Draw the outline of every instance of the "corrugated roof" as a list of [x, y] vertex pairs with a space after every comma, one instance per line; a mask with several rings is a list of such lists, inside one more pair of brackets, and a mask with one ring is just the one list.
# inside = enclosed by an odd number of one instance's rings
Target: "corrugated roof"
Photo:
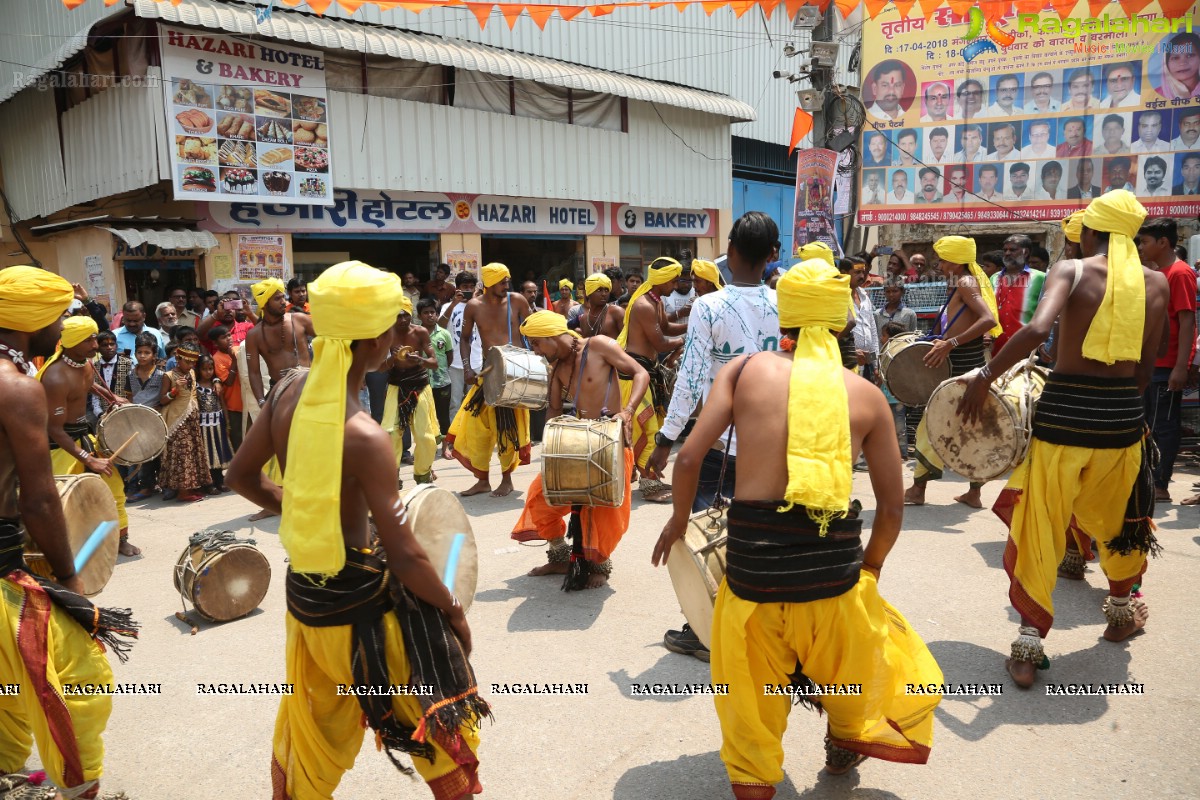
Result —
[[602, 93], [723, 116], [735, 121], [755, 120], [755, 109], [744, 102], [722, 95], [483, 45], [462, 40], [306, 15], [276, 8], [269, 19], [259, 26], [254, 10], [249, 6], [205, 0], [181, 0], [178, 5], [154, 0], [132, 0], [137, 16], [245, 35], [255, 35], [327, 49], [338, 49], [411, 60], [538, 82], [549, 85]]
[[218, 247], [217, 240], [211, 232], [204, 230], [189, 230], [118, 228], [99, 225], [97, 227], [107, 231], [123, 240], [132, 248], [148, 243], [163, 249], [176, 250], [185, 250], [196, 249], [209, 250]]

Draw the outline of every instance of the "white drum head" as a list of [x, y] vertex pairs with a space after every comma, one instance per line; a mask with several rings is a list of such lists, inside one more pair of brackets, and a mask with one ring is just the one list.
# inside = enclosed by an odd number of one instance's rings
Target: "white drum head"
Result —
[[945, 381], [934, 392], [928, 403], [925, 416], [928, 434], [932, 448], [949, 468], [973, 481], [984, 482], [1000, 477], [1014, 467], [1024, 450], [1024, 431], [1017, 416], [1017, 410], [1002, 402], [994, 386], [990, 388], [979, 420], [969, 424], [957, 414], [957, 407], [965, 392], [968, 383], [957, 378]]
[[674, 543], [668, 555], [667, 566], [681, 609], [691, 628], [704, 647], [711, 647], [714, 605], [721, 581], [724, 577], [724, 554], [725, 548], [723, 544], [703, 555], [699, 555], [698, 551], [709, 544], [709, 539], [694, 519], [689, 524], [683, 537]]
[[423, 484], [410, 491], [404, 498], [414, 536], [420, 542], [439, 577], [444, 578], [447, 564], [457, 534], [462, 533], [466, 535], [459, 548], [452, 591], [467, 612], [473, 602], [478, 578], [478, 558], [476, 542], [469, 519], [460, 501], [454, 493], [430, 484]]
[[905, 346], [894, 351], [884, 373], [884, 379], [890, 392], [901, 403], [908, 406], [919, 406], [927, 404], [933, 392], [939, 384], [950, 376], [951, 369], [948, 359], [936, 368], [930, 368], [925, 365], [923, 360], [932, 348], [931, 342], [913, 340]]

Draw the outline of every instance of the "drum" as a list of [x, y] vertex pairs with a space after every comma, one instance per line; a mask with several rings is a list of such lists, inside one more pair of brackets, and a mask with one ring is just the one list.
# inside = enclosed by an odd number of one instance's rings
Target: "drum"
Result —
[[[89, 597], [100, 594], [117, 564], [117, 547], [121, 542], [121, 533], [118, 528], [117, 504], [100, 475], [85, 474], [81, 475], [54, 475], [54, 481], [58, 486], [58, 497], [62, 501], [63, 515], [67, 521], [67, 541], [71, 544], [71, 554], [78, 553], [97, 528], [104, 524], [113, 528], [78, 574], [83, 581], [83, 593]], [[35, 544], [31, 543], [25, 549], [25, 561], [31, 571], [46, 578], [54, 579], [54, 572]]]
[[190, 602], [201, 616], [213, 622], [226, 622], [245, 616], [259, 606], [268, 589], [271, 572], [268, 560], [254, 545], [254, 540], [238, 540], [232, 531], [206, 530], [192, 535], [174, 568], [174, 585], [186, 605]]
[[465, 612], [472, 606], [478, 579], [478, 559], [476, 542], [469, 519], [460, 501], [454, 493], [430, 484], [423, 484], [416, 487], [405, 496], [405, 505], [409, 515], [409, 523], [415, 537], [422, 546], [435, 569], [461, 603]]
[[1000, 477], [1023, 461], [1030, 443], [1033, 413], [1045, 383], [1048, 370], [1021, 363], [1006, 372], [991, 385], [980, 420], [968, 425], [957, 413], [957, 407], [966, 390], [968, 375], [942, 382], [930, 399], [926, 413], [927, 430], [932, 448], [949, 468], [973, 481], [984, 482]]
[[159, 412], [147, 406], [130, 404], [114, 407], [100, 419], [97, 428], [97, 438], [100, 445], [106, 452], [113, 453], [135, 434], [137, 434], [113, 461], [124, 466], [138, 465], [152, 460], [162, 454], [167, 444], [167, 426]]
[[482, 371], [484, 398], [488, 406], [513, 408], [542, 409], [548, 405], [549, 393], [549, 366], [543, 357], [531, 351], [509, 345], [490, 347], [485, 355], [484, 366]]
[[932, 369], [926, 366], [923, 360], [934, 345], [929, 341], [921, 341], [918, 334], [908, 333], [893, 336], [881, 350], [879, 358], [880, 369], [889, 390], [898, 401], [907, 406], [924, 406], [939, 384], [950, 377], [951, 369], [948, 359], [940, 366]]
[[726, 570], [725, 513], [708, 510], [693, 515], [682, 538], [674, 543], [667, 559], [667, 567], [681, 608], [692, 630], [705, 647], [711, 647], [713, 616], [715, 600]]
[[622, 421], [615, 418], [588, 420], [567, 416], [561, 416], [547, 422], [543, 435], [541, 474], [545, 499], [550, 506], [588, 506], [619, 507], [623, 505], [628, 481], [625, 470]]

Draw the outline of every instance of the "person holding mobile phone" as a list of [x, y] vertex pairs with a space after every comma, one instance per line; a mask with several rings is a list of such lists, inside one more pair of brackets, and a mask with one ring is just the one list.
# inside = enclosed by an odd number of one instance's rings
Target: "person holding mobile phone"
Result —
[[253, 312], [246, 308], [237, 291], [231, 290], [226, 292], [218, 302], [216, 311], [202, 319], [197, 329], [200, 339], [209, 354], [215, 354], [216, 346], [210, 336], [211, 330], [217, 326], [223, 326], [228, 330], [232, 346], [237, 346], [243, 343], [257, 320]]

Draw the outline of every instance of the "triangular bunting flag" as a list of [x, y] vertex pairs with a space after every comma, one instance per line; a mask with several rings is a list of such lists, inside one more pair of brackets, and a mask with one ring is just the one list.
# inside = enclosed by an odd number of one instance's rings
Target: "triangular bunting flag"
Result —
[[916, 0], [894, 0], [894, 4], [899, 14], [899, 18], [903, 20], [909, 17], [912, 9], [916, 2]]
[[489, 3], [467, 3], [468, 10], [475, 16], [482, 29], [486, 28], [486, 25], [491, 15], [493, 8], [493, 4]]
[[756, 2], [753, 0], [736, 0], [728, 4], [733, 11], [736, 18], [740, 18], [742, 16], [755, 6]]
[[726, 0], [702, 0], [701, 5], [706, 15], [711, 17], [715, 11], [727, 5]]
[[560, 16], [564, 21], [568, 21], [572, 20], [581, 13], [586, 10], [586, 6], [565, 5], [561, 5], [556, 7]]
[[[864, 5], [869, 18], [874, 19], [888, 3], [888, 0], [864, 0]], [[965, 0], [968, 2], [973, 2], [973, 0]]]
[[810, 113], [798, 107], [795, 112], [790, 139], [789, 156], [792, 152], [812, 129], [813, 125], [813, 118]]
[[593, 17], [598, 17], [612, 14], [615, 8], [614, 4], [607, 4], [586, 7]]
[[497, 4], [511, 31], [513, 29], [518, 18], [525, 9], [524, 4]]
[[545, 26], [555, 10], [555, 6], [537, 5], [527, 5], [525, 8], [531, 18], [539, 28], [540, 30], [544, 30]]
[[1186, 16], [1193, 4], [1193, 0], [1160, 0], [1160, 5], [1163, 16], [1169, 18], [1177, 18]]
[[807, 0], [784, 0], [784, 4], [790, 19], [796, 16], [800, 8], [807, 4]]

